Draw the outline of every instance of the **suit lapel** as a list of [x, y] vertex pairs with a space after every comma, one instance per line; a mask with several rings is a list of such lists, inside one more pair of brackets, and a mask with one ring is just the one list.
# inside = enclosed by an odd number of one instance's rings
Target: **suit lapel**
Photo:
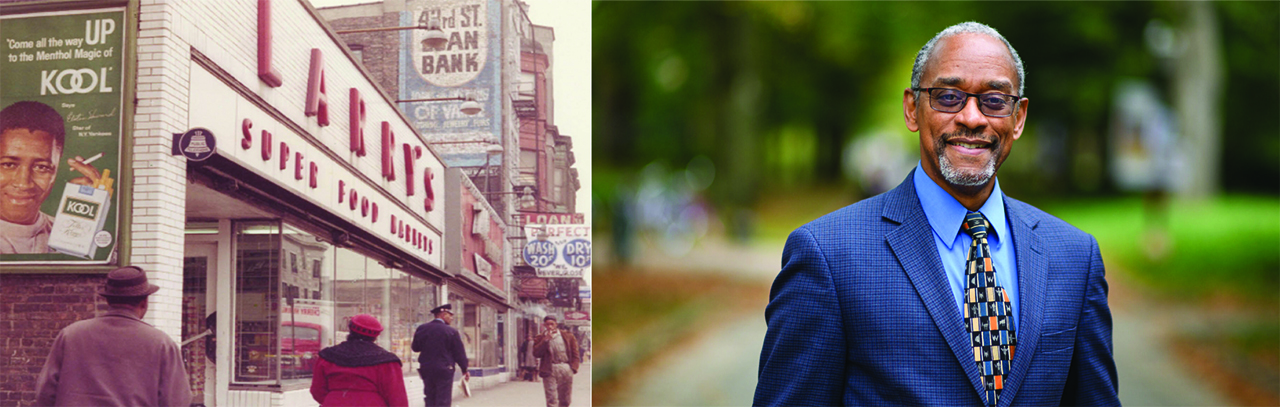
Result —
[[906, 180], [890, 192], [882, 214], [883, 218], [899, 223], [899, 227], [886, 235], [886, 240], [920, 296], [927, 310], [968, 376], [975, 391], [982, 398], [983, 388], [974, 358], [971, 340], [963, 324], [963, 318], [956, 303], [935, 245], [932, 229], [922, 209], [914, 189], [913, 172]]
[[1019, 326], [1015, 326], [1018, 344], [1013, 357], [1011, 371], [1001, 397], [1000, 406], [1009, 406], [1027, 375], [1027, 371], [1034, 356], [1043, 327], [1044, 317], [1044, 306], [1048, 276], [1047, 259], [1043, 245], [1035, 229], [1039, 220], [1026, 212], [1022, 203], [1007, 198], [1005, 202], [1006, 211], [1012, 230], [1013, 240], [1015, 247], [1020, 296]]

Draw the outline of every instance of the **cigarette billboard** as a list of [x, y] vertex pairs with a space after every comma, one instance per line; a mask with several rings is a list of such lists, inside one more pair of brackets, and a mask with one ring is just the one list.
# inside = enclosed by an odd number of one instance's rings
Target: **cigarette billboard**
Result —
[[4, 28], [0, 33], [0, 264], [102, 264], [111, 262], [118, 243], [119, 184], [123, 106], [126, 17], [123, 8], [2, 16], [0, 22]]

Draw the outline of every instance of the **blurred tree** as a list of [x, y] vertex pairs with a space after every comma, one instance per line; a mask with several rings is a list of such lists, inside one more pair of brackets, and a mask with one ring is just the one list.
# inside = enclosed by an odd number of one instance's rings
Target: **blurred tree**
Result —
[[[1144, 45], [1144, 28], [1155, 18], [1177, 27], [1188, 24], [1195, 7], [1210, 7], [1218, 30], [1225, 78], [1224, 96], [1216, 103], [1221, 117], [1221, 148], [1220, 175], [1208, 175], [1231, 189], [1280, 193], [1280, 125], [1274, 118], [1280, 94], [1280, 3], [1224, 2], [1189, 7], [1176, 3], [1150, 2], [667, 2], [598, 2], [593, 7], [593, 89], [596, 171], [633, 172], [652, 161], [663, 161], [678, 169], [700, 154], [711, 158], [719, 172], [708, 194], [711, 201], [721, 208], [751, 207], [760, 194], [792, 186], [853, 183], [841, 171], [846, 148], [855, 139], [885, 128], [914, 140], [901, 123], [901, 91], [909, 85], [910, 63], [921, 46], [938, 31], [960, 21], [977, 20], [999, 29], [1019, 51], [1027, 70], [1026, 96], [1031, 99], [1028, 132], [1017, 153], [1034, 158], [1012, 163], [1000, 172], [1009, 193], [1026, 197], [1115, 193], [1105, 170], [1111, 90], [1119, 78], [1152, 78], [1169, 104], [1174, 104], [1173, 76]], [[1061, 161], [1066, 171], [1042, 167], [1039, 163]]]

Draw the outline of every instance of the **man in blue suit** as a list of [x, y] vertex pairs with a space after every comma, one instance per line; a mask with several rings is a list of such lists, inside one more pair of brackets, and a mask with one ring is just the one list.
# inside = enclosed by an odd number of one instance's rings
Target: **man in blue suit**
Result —
[[419, 359], [420, 364], [419, 373], [424, 383], [424, 398], [426, 407], [446, 407], [451, 406], [453, 380], [455, 373], [455, 364], [461, 368], [464, 381], [469, 380], [468, 361], [460, 334], [456, 329], [450, 326], [453, 320], [452, 304], [445, 304], [430, 310], [437, 317], [433, 321], [420, 325], [416, 330], [411, 346], [413, 352], [420, 352]]
[[755, 405], [929, 405], [966, 406], [1118, 405], [1116, 373], [1112, 355], [1111, 322], [1103, 264], [1095, 238], [1033, 207], [1003, 195], [995, 174], [1023, 130], [1029, 102], [1023, 95], [1023, 66], [1015, 50], [997, 31], [985, 25], [969, 22], [946, 28], [917, 53], [910, 88], [904, 91], [903, 107], [907, 128], [919, 133], [921, 161], [897, 188], [826, 215], [796, 230], [789, 236], [765, 314], [768, 328], [760, 360]]

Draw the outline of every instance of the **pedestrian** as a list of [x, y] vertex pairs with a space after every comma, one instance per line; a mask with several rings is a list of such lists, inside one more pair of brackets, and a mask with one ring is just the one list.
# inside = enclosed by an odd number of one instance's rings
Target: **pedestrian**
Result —
[[409, 404], [403, 376], [402, 363], [398, 356], [380, 347], [374, 342], [383, 329], [379, 321], [370, 314], [360, 314], [350, 318], [347, 340], [340, 344], [323, 349], [318, 354], [319, 358], [314, 367], [310, 391], [314, 399], [324, 407], [357, 406], [378, 406], [405, 407]]
[[1029, 102], [1024, 93], [1024, 68], [1016, 51], [993, 27], [967, 21], [942, 30], [919, 50], [902, 103], [906, 128], [919, 134], [920, 162], [897, 188], [833, 212], [795, 230], [788, 238], [765, 312], [767, 331], [760, 358], [754, 405], [1118, 405], [1116, 370], [1112, 352], [1112, 327], [1103, 262], [1094, 237], [1038, 209], [1004, 195], [995, 174], [1023, 132]]
[[111, 270], [98, 294], [106, 299], [110, 310], [94, 318], [75, 322], [60, 331], [53, 343], [52, 349], [36, 382], [36, 406], [186, 406], [192, 402], [192, 395], [179, 346], [166, 334], [142, 320], [148, 309], [148, 296], [159, 290], [158, 286], [149, 283], [145, 271], [134, 265]]
[[519, 351], [520, 373], [522, 381], [535, 381], [538, 363], [538, 359], [533, 356], [533, 341], [531, 336], [526, 331], [523, 341], [520, 346]]
[[424, 384], [424, 398], [426, 406], [449, 407], [452, 400], [452, 386], [456, 365], [461, 368], [463, 380], [469, 380], [468, 361], [460, 333], [450, 325], [454, 319], [451, 304], [445, 304], [430, 310], [435, 317], [433, 321], [420, 325], [416, 330], [411, 347], [413, 351], [420, 352], [419, 358], [420, 366], [419, 372]]
[[544, 391], [548, 407], [569, 407], [571, 399], [573, 375], [577, 372], [580, 362], [577, 341], [571, 332], [558, 328], [557, 319], [553, 316], [549, 315], [544, 318], [543, 330], [535, 340], [534, 355], [541, 358], [539, 369], [539, 376], [543, 378]]

